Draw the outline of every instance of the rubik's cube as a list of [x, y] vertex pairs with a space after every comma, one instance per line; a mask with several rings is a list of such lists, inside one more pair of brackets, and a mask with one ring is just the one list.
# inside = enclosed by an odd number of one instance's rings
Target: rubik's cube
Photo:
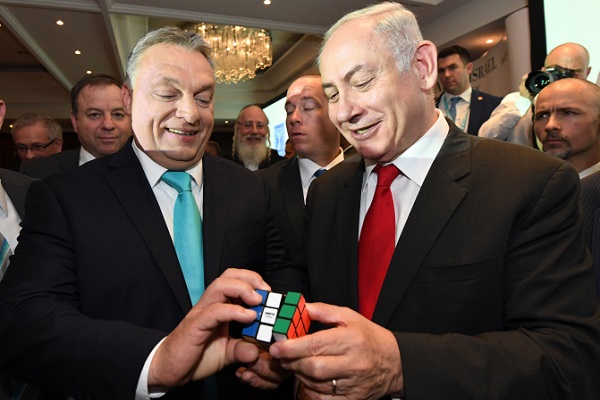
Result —
[[288, 292], [286, 295], [278, 293], [261, 290], [256, 290], [262, 297], [261, 305], [249, 308], [255, 311], [257, 315], [256, 320], [246, 325], [242, 331], [242, 336], [246, 339], [254, 342], [266, 348], [276, 340], [284, 340], [299, 337], [306, 335], [309, 329], [310, 323], [304, 297], [300, 293], [294, 292]]

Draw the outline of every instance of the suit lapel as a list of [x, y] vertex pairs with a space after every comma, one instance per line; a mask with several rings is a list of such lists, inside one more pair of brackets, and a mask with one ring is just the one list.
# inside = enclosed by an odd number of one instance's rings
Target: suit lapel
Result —
[[304, 216], [304, 199], [302, 189], [302, 184], [300, 176], [299, 165], [297, 158], [293, 158], [282, 167], [282, 172], [279, 178], [284, 204], [289, 222], [292, 228], [297, 248], [301, 248], [303, 244]]
[[335, 216], [336, 220], [336, 228], [335, 235], [337, 239], [338, 247], [338, 252], [337, 256], [340, 261], [336, 264], [340, 270], [335, 271], [335, 276], [340, 277], [340, 284], [343, 294], [342, 304], [347, 305], [354, 310], [358, 310], [358, 232], [361, 190], [363, 181], [364, 169], [364, 162], [361, 158], [361, 161], [353, 163], [357, 167], [352, 170], [350, 175], [340, 187], [336, 201], [338, 205]]
[[432, 166], [426, 178], [415, 202], [397, 245], [387, 273], [373, 317], [373, 321], [383, 326], [387, 325], [406, 293], [440, 233], [468, 191], [463, 186], [455, 181], [470, 172], [470, 138], [451, 124], [451, 130]]
[[214, 157], [206, 154], [203, 158], [203, 239], [204, 254], [205, 284], [207, 286], [219, 276], [220, 257], [222, 252], [225, 225], [224, 223], [227, 219], [228, 206], [232, 205], [232, 199], [228, 197], [227, 188], [229, 186], [227, 174], [222, 173], [216, 165]]
[[478, 132], [477, 131], [473, 132], [473, 127], [481, 125], [480, 120], [482, 116], [482, 100], [479, 99], [481, 93], [475, 90], [472, 90], [469, 109], [469, 116], [468, 127], [467, 131], [471, 134], [477, 136]]
[[105, 179], [129, 216], [132, 222], [147, 245], [173, 292], [176, 299], [184, 314], [192, 307], [189, 295], [171, 238], [158, 204], [141, 166], [131, 147], [131, 142], [128, 142], [121, 151], [116, 154], [109, 163]]

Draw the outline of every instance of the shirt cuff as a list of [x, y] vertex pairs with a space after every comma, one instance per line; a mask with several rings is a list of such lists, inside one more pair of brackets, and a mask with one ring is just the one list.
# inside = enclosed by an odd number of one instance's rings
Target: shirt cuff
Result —
[[140, 375], [137, 386], [135, 400], [147, 400], [161, 397], [165, 395], [167, 391], [154, 391], [150, 392], [148, 386], [148, 379], [150, 367], [152, 361], [156, 352], [162, 343], [165, 339], [163, 338], [153, 349], [146, 360]]

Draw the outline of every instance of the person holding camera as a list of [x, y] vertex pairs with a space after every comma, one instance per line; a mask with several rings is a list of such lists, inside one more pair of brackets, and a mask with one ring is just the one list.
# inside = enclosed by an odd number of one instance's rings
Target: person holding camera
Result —
[[[527, 87], [527, 77], [540, 76], [539, 71], [535, 71], [530, 74], [524, 76], [519, 86], [519, 91], [507, 95], [493, 112], [490, 117], [481, 127], [479, 131], [479, 136], [501, 140], [537, 148], [534, 138], [531, 105], [536, 93], [532, 93]], [[588, 50], [582, 45], [575, 43], [565, 43], [556, 47], [548, 53], [542, 70], [548, 72], [547, 79], [530, 80], [530, 88], [534, 92], [539, 92], [543, 86], [553, 80], [561, 79], [565, 77], [573, 77], [586, 79], [591, 70], [589, 63], [590, 56]]]

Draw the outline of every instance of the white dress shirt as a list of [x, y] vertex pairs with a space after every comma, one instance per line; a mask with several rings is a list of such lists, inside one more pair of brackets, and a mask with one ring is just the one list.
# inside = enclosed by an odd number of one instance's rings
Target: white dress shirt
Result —
[[80, 166], [86, 163], [95, 159], [97, 158], [81, 146], [80, 148], [79, 157], [79, 166]]
[[[398, 241], [415, 201], [434, 160], [437, 156], [449, 131], [449, 126], [442, 113], [438, 110], [438, 118], [432, 127], [416, 142], [392, 162], [402, 173], [391, 183], [391, 190], [393, 195], [396, 219], [396, 242]], [[377, 175], [372, 173], [376, 163], [372, 161], [365, 160], [366, 166], [361, 194], [359, 221], [359, 238], [367, 211], [374, 197], [377, 181]]]
[[324, 168], [328, 170], [344, 160], [344, 154], [342, 149], [340, 147], [340, 151], [337, 157], [332, 160], [329, 164], [323, 167], [317, 164], [311, 160], [307, 158], [302, 157], [298, 157], [298, 159], [300, 174], [303, 191], [304, 201], [306, 204], [306, 199], [309, 187], [312, 182], [316, 178], [314, 175], [317, 170]]
[[521, 96], [519, 92], [513, 92], [504, 97], [500, 104], [494, 110], [487, 121], [485, 121], [479, 129], [478, 136], [490, 138], [524, 145], [530, 147], [534, 147], [533, 123], [532, 122], [531, 101], [527, 98]]
[[459, 95], [455, 96], [445, 91], [441, 98], [439, 104], [439, 108], [444, 114], [444, 115], [448, 116], [451, 105], [451, 99], [454, 97], [460, 97], [461, 100], [457, 102], [456, 107], [456, 117], [454, 123], [462, 130], [466, 132], [468, 128], [468, 122], [470, 111], [470, 104], [472, 92], [472, 88], [470, 85], [469, 88]]
[[[173, 213], [176, 197], [177, 199], [178, 191], [160, 179], [167, 169], [159, 165], [140, 149], [133, 140], [132, 145], [134, 152], [138, 158], [159, 205], [170, 234], [173, 240]], [[154, 356], [162, 341], [155, 346], [155, 347], [148, 357], [140, 374], [136, 391], [135, 400], [146, 400], [163, 396], [166, 392], [148, 393], [148, 377], [151, 363]], [[197, 165], [187, 171], [193, 178], [191, 184], [193, 194], [200, 212], [201, 220], [203, 215], [203, 187], [202, 160]]]
[[20, 224], [21, 220], [10, 198], [5, 191], [0, 180], [0, 231], [10, 245], [11, 250], [13, 253], [18, 243], [17, 239], [19, 235], [21, 228]]
[[600, 171], [600, 163], [597, 163], [586, 169], [580, 172], [579, 173], [580, 180], [587, 176], [592, 174], [598, 171]]

